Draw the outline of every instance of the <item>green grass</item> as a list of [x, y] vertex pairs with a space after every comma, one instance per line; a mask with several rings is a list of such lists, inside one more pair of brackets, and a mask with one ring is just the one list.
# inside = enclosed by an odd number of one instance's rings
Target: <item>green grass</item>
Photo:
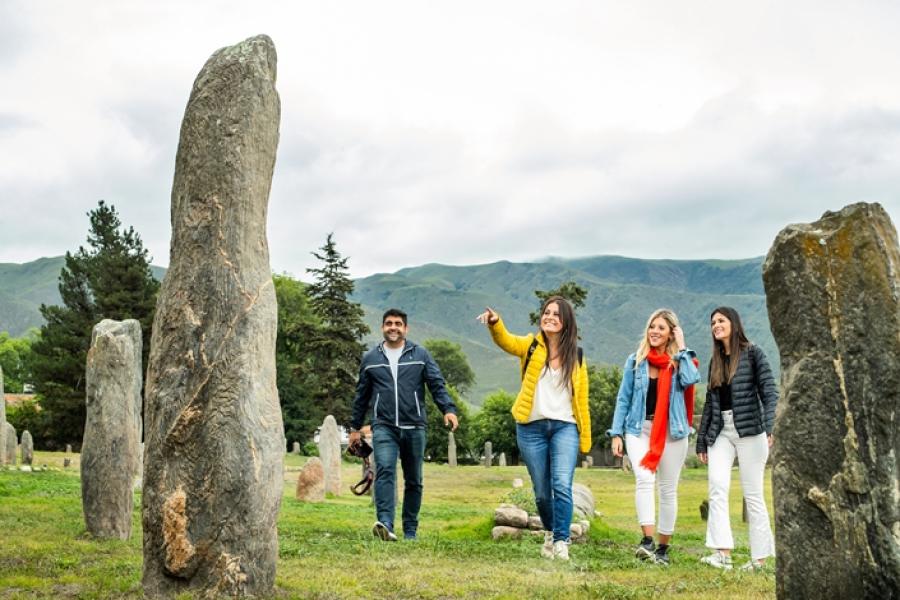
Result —
[[[524, 467], [483, 468], [425, 465], [426, 484], [418, 543], [384, 544], [370, 535], [374, 516], [369, 497], [353, 497], [349, 492], [317, 504], [297, 502], [293, 492], [298, 470], [306, 458], [289, 456], [286, 461], [285, 486], [279, 524], [278, 598], [647, 598], [663, 594], [680, 598], [774, 597], [774, 573], [723, 573], [700, 565], [696, 560], [704, 554], [705, 525], [697, 508], [706, 494], [706, 469], [685, 469], [680, 489], [678, 529], [673, 540], [672, 566], [666, 569], [642, 563], [631, 556], [639, 535], [633, 504], [633, 476], [619, 471], [578, 469], [575, 479], [593, 489], [601, 516], [593, 520], [588, 543], [572, 546], [569, 564], [539, 558], [540, 539], [494, 542], [490, 538], [492, 511], [517, 476], [528, 482]], [[133, 598], [141, 596], [140, 494], [136, 495], [132, 537], [128, 542], [92, 540], [84, 531], [77, 464], [62, 471], [63, 453], [38, 453], [35, 461], [60, 470], [30, 473], [0, 471], [0, 598]], [[732, 510], [737, 564], [747, 560], [747, 527], [740, 520], [740, 486], [734, 471]], [[358, 480], [360, 465], [345, 464], [342, 475], [345, 488]]]

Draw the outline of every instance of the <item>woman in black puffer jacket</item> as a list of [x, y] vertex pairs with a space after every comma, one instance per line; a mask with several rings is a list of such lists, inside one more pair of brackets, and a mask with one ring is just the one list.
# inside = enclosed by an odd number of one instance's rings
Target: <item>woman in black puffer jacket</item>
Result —
[[734, 546], [728, 511], [728, 499], [732, 466], [737, 456], [742, 488], [748, 511], [751, 560], [741, 568], [749, 570], [761, 569], [766, 558], [774, 555], [774, 544], [763, 492], [764, 469], [773, 440], [772, 433], [775, 408], [778, 394], [770, 367], [763, 351], [748, 341], [737, 312], [731, 307], [718, 307], [711, 314], [713, 347], [707, 393], [696, 448], [700, 460], [709, 465], [709, 508], [706, 545], [716, 551], [712, 555], [702, 558], [701, 562], [717, 568], [732, 569], [731, 551]]

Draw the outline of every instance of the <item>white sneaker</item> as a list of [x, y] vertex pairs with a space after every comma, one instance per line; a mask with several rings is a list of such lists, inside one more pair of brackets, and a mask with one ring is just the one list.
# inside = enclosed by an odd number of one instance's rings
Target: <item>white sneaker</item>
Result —
[[740, 569], [742, 571], [760, 571], [764, 570], [764, 563], [760, 561], [755, 560], [751, 560], [741, 566]]
[[554, 552], [553, 531], [545, 531], [544, 540], [541, 550], [541, 556], [545, 558], [550, 558], [551, 560], [554, 556]]
[[565, 541], [561, 540], [553, 543], [553, 558], [556, 560], [569, 560], [568, 543]]
[[718, 550], [711, 555], [700, 558], [700, 562], [711, 566], [725, 570], [731, 570], [733, 566], [731, 557]]

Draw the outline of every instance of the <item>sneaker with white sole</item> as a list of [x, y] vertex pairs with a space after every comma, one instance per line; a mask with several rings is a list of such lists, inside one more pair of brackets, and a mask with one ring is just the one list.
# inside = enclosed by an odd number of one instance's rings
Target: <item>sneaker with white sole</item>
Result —
[[756, 560], [751, 560], [741, 566], [740, 569], [742, 571], [749, 571], [756, 572], [764, 570], [764, 563]]
[[545, 558], [550, 558], [551, 560], [554, 556], [554, 552], [553, 531], [545, 531], [544, 536], [544, 541], [541, 550], [541, 556]]
[[396, 542], [398, 539], [389, 526], [379, 521], [376, 521], [372, 529], [373, 535], [383, 541], [387, 541]]
[[569, 560], [568, 542], [560, 540], [553, 543], [553, 558], [556, 560]]
[[644, 560], [650, 560], [654, 559], [655, 547], [652, 537], [648, 536], [644, 536], [635, 551], [635, 557]]
[[701, 558], [700, 562], [719, 569], [727, 570], [731, 570], [733, 566], [731, 557], [720, 551], [717, 551], [712, 554]]

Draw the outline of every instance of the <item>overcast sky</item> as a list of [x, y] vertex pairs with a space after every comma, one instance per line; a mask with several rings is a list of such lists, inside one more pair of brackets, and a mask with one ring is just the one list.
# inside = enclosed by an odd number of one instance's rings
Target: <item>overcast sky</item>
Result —
[[466, 264], [560, 256], [613, 254], [649, 258], [739, 258], [764, 255], [780, 228], [859, 201], [880, 202], [898, 224], [900, 209], [900, 2], [765, 1], [747, 2], [496, 1], [162, 2], [0, 0], [0, 262], [24, 262], [73, 250], [85, 242], [88, 211], [104, 198], [141, 234], [157, 265], [168, 264], [170, 194], [180, 124], [194, 77], [214, 50], [262, 32], [272, 36], [278, 52], [278, 87], [282, 103], [281, 138], [270, 200], [268, 229], [272, 268], [305, 278], [311, 255], [331, 230], [355, 277], [431, 262]]

